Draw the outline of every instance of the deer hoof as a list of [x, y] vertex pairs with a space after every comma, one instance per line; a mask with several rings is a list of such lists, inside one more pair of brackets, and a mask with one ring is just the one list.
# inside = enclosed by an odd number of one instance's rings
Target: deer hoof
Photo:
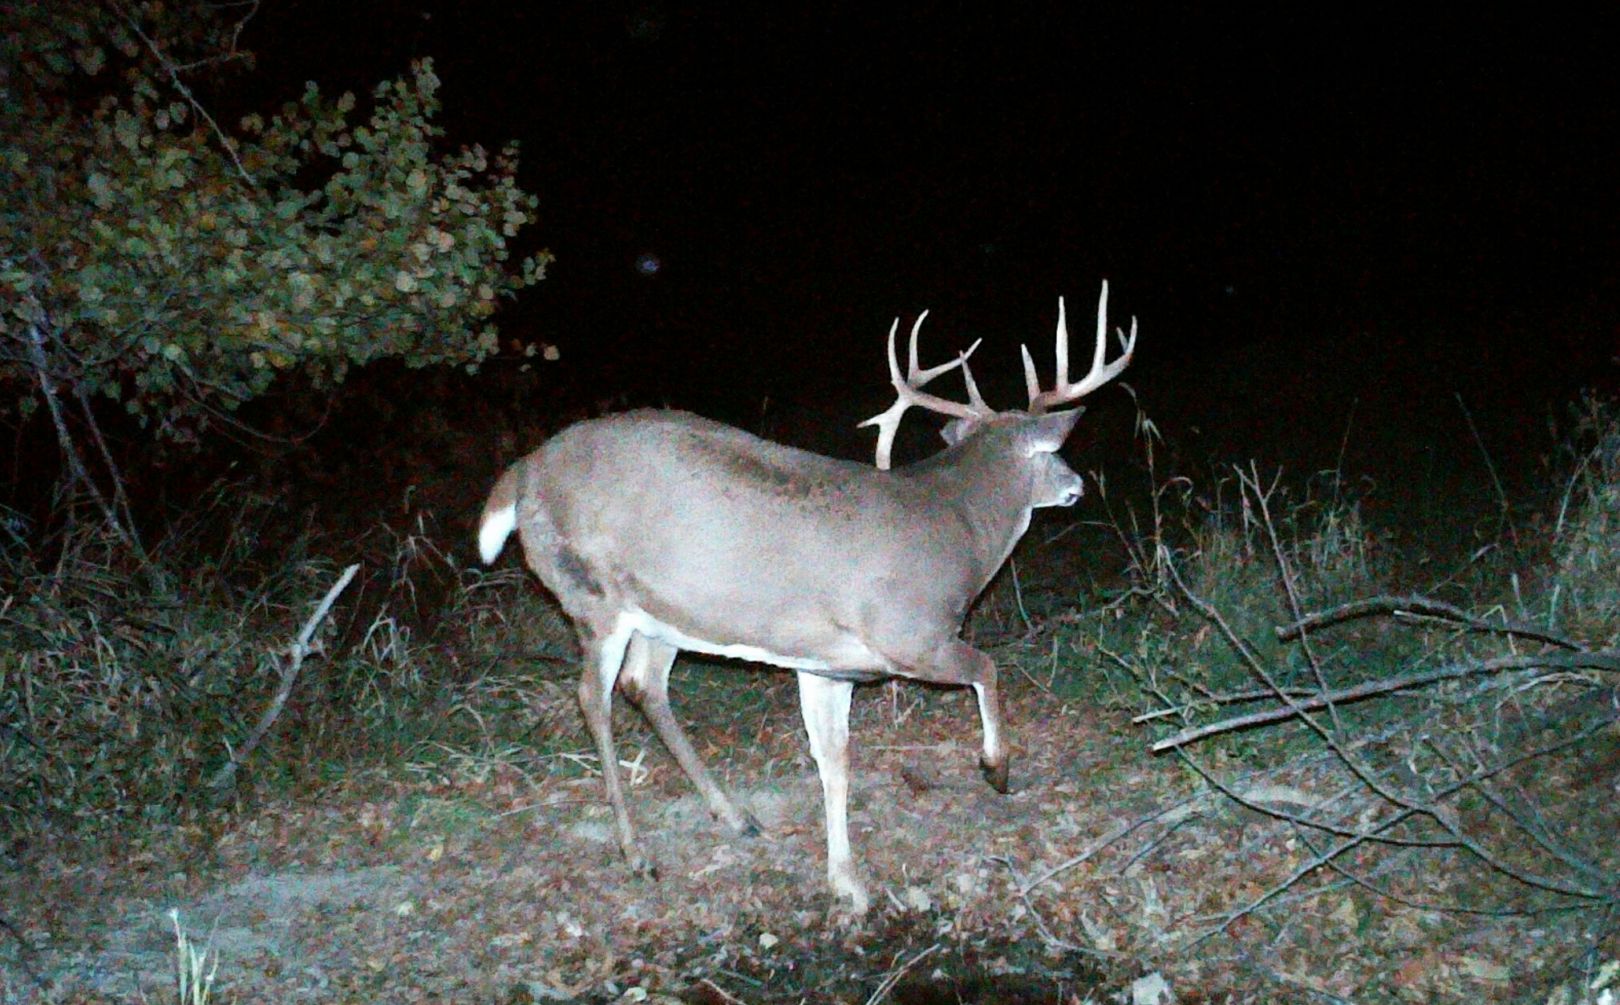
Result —
[[632, 855], [629, 864], [633, 873], [645, 879], [655, 881], [659, 880], [659, 873], [656, 865], [649, 859], [640, 855]]
[[981, 759], [980, 764], [981, 770], [989, 784], [1000, 793], [1005, 794], [1009, 793], [1008, 770], [1008, 763], [1004, 758], [1000, 763], [993, 764]]
[[845, 917], [857, 917], [865, 915], [869, 908], [870, 899], [863, 883], [850, 872], [828, 874], [834, 897], [834, 912]]

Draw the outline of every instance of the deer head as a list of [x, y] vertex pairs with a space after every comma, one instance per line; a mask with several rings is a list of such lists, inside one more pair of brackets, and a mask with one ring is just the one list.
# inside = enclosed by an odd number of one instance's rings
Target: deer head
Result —
[[[529, 564], [575, 625], [584, 662], [578, 697], [598, 751], [621, 848], [638, 870], [652, 872], [635, 839], [620, 781], [609, 712], [615, 686], [637, 704], [717, 816], [742, 833], [759, 826], [711, 777], [670, 709], [666, 682], [676, 654], [684, 650], [744, 659], [796, 671], [803, 719], [824, 790], [829, 884], [850, 910], [865, 911], [870, 899], [854, 865], [847, 834], [848, 712], [854, 683], [890, 676], [973, 687], [983, 728], [982, 770], [994, 788], [1007, 792], [1008, 764], [993, 661], [958, 637], [966, 612], [1025, 531], [1034, 508], [1075, 503], [1082, 481], [1056, 454], [1081, 412], [1050, 410], [1087, 395], [1122, 372], [1135, 348], [1135, 322], [1114, 361], [1105, 363], [1107, 283], [1103, 285], [1091, 371], [1078, 382], [1068, 378], [1068, 338], [1063, 303], [1059, 301], [1056, 386], [1043, 392], [1025, 349], [1028, 410], [995, 411], [984, 404], [966, 363], [976, 345], [947, 364], [920, 370], [917, 345], [923, 314], [912, 327], [907, 374], [902, 377], [894, 350], [898, 320], [889, 332], [889, 370], [898, 400], [867, 423], [879, 429], [875, 468], [786, 447], [688, 413], [664, 410], [633, 411], [574, 424], [510, 467], [499, 479], [484, 509], [478, 540], [484, 561], [492, 563], [515, 528]], [[901, 417], [912, 405], [949, 416], [944, 452], [892, 471], [889, 456]], [[970, 402], [956, 403], [920, 390], [929, 380], [961, 367]]]

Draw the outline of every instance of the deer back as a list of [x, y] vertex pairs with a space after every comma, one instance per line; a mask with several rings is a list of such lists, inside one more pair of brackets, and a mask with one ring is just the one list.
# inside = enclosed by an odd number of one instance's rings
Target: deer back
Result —
[[915, 618], [919, 631], [955, 631], [970, 602], [993, 574], [1028, 523], [1030, 508], [1073, 500], [1079, 480], [1053, 452], [1073, 423], [1073, 414], [1001, 417], [926, 462], [889, 472], [776, 444], [695, 415], [669, 411], [635, 411], [574, 424], [511, 468], [486, 509], [483, 548], [489, 558], [515, 525], [530, 565], [576, 621], [608, 634], [622, 615], [641, 614], [709, 648], [746, 645], [752, 658], [804, 668], [882, 671], [889, 667], [860, 642], [872, 619]]

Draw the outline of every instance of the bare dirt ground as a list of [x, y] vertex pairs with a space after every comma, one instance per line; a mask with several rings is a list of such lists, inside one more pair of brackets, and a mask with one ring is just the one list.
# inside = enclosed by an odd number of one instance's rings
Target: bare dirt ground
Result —
[[860, 920], [839, 917], [825, 888], [820, 789], [799, 728], [791, 677], [726, 668], [715, 685], [765, 689], [753, 721], [716, 724], [690, 698], [676, 706], [701, 751], [720, 733], [731, 746], [704, 754], [769, 829], [765, 838], [737, 839], [710, 818], [677, 767], [622, 701], [617, 715], [621, 756], [630, 763], [632, 810], [661, 878], [632, 876], [617, 851], [597, 777], [579, 770], [520, 771], [508, 760], [349, 779], [308, 794], [221, 815], [218, 829], [132, 835], [93, 847], [22, 848], [0, 872], [0, 913], [12, 928], [0, 950], [0, 1002], [175, 1001], [173, 909], [193, 937], [219, 954], [216, 1002], [889, 1002], [1512, 1001], [1537, 982], [1531, 929], [1468, 949], [1467, 921], [1396, 910], [1349, 887], [1220, 924], [1225, 916], [1265, 893], [1309, 855], [1290, 831], [1196, 794], [1195, 780], [1169, 760], [1151, 760], [1125, 714], [1065, 702], [1014, 671], [1006, 676], [1008, 721], [1014, 726], [1013, 794], [1000, 796], [978, 778], [978, 724], [969, 693], [881, 685], [858, 690], [852, 728], [852, 838], [875, 900]]

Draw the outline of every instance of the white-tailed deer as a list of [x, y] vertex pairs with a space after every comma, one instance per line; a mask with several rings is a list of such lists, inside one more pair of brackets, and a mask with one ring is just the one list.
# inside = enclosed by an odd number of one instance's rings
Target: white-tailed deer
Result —
[[[869, 898], [852, 861], [847, 831], [848, 717], [853, 684], [890, 675], [975, 688], [983, 730], [982, 770], [996, 790], [1007, 792], [1008, 767], [994, 662], [958, 637], [965, 614], [1028, 527], [1033, 508], [1074, 504], [1082, 481], [1056, 454], [1082, 410], [1048, 411], [1097, 389], [1124, 370], [1135, 347], [1135, 321], [1118, 357], [1106, 362], [1106, 281], [1099, 305], [1091, 371], [1071, 383], [1064, 306], [1059, 300], [1056, 386], [1043, 392], [1027, 349], [1023, 353], [1029, 396], [1028, 410], [996, 412], [984, 404], [966, 364], [971, 349], [944, 365], [919, 370], [916, 341], [926, 311], [911, 330], [908, 373], [902, 377], [894, 350], [898, 320], [888, 335], [889, 369], [898, 401], [868, 423], [879, 428], [875, 467], [806, 453], [685, 412], [642, 410], [579, 422], [511, 466], [498, 480], [482, 514], [478, 545], [485, 563], [495, 561], [512, 530], [518, 530], [527, 562], [575, 624], [584, 663], [578, 696], [597, 749], [621, 848], [638, 871], [652, 871], [637, 847], [621, 784], [609, 713], [615, 684], [641, 709], [717, 816], [740, 832], [755, 833], [758, 824], [715, 783], [670, 710], [667, 677], [680, 649], [748, 660], [797, 671], [802, 713], [824, 793], [829, 884], [855, 912], [865, 911]], [[915, 464], [889, 471], [889, 457], [902, 414], [913, 404], [950, 416], [946, 450]], [[928, 380], [960, 366], [971, 401], [956, 403], [919, 390]]]

